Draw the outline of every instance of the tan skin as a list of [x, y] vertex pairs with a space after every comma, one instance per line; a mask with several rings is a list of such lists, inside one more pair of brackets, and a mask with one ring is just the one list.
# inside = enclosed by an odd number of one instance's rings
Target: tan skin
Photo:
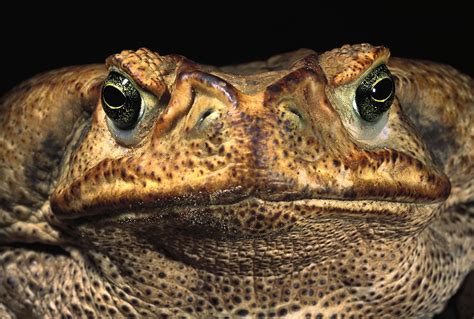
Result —
[[0, 317], [236, 317], [367, 318], [431, 316], [441, 311], [474, 265], [473, 171], [474, 153], [472, 122], [474, 115], [473, 80], [449, 67], [433, 63], [391, 58], [384, 47], [356, 44], [320, 54], [302, 50], [246, 65], [218, 68], [196, 64], [180, 56], [161, 56], [148, 50], [126, 51], [108, 58], [107, 64], [68, 68], [41, 75], [21, 84], [4, 98], [1, 105], [0, 158]]

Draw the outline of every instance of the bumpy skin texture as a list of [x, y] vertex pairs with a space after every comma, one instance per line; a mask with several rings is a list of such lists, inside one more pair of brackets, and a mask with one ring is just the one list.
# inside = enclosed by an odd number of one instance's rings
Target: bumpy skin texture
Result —
[[[388, 59], [388, 49], [365, 45], [346, 46], [321, 54], [305, 49], [271, 58], [265, 62], [219, 68], [196, 64], [180, 56], [161, 56], [146, 49], [125, 51], [107, 59], [107, 67], [127, 75], [149, 97], [144, 116], [134, 129], [125, 134], [109, 123], [100, 101], [100, 89], [108, 68], [99, 65], [67, 68], [35, 77], [16, 88], [1, 101], [0, 162], [0, 317], [229, 317], [376, 318], [431, 316], [439, 312], [474, 266], [473, 146], [474, 88], [472, 79], [447, 66], [421, 61]], [[355, 88], [369, 71], [386, 62], [396, 80], [396, 97], [381, 127], [360, 121], [351, 106]]]

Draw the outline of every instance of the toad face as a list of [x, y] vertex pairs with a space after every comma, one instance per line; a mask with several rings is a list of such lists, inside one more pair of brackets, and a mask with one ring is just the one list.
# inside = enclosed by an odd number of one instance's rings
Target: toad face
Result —
[[[113, 315], [256, 316], [378, 315], [416, 316], [440, 310], [445, 300], [453, 293], [464, 275], [472, 268], [472, 236], [446, 231], [461, 221], [470, 228], [473, 222], [459, 207], [472, 200], [472, 185], [461, 182], [467, 178], [454, 164], [462, 152], [455, 146], [422, 139], [433, 125], [452, 137], [473, 144], [463, 124], [456, 124], [458, 113], [472, 120], [472, 80], [442, 66], [399, 60], [390, 63], [388, 49], [356, 44], [319, 55], [306, 49], [272, 58], [268, 62], [220, 68], [199, 65], [180, 56], [161, 56], [148, 50], [124, 51], [107, 59], [107, 72], [92, 66], [70, 82], [82, 98], [93, 104], [90, 115], [73, 114], [68, 124], [58, 124], [60, 129], [50, 128], [49, 143], [58, 144], [57, 171], [47, 185], [41, 215], [48, 223], [29, 240], [47, 242], [45, 233], [70, 254], [61, 257], [72, 264], [64, 300], [75, 294], [86, 298], [72, 306], [58, 306], [59, 311], [81, 314]], [[441, 110], [444, 100], [432, 92], [449, 95], [457, 84], [458, 100], [453, 99]], [[467, 148], [463, 161], [472, 158], [472, 148]], [[27, 223], [25, 232], [31, 237], [32, 225]], [[454, 186], [465, 190], [452, 190], [448, 173]], [[454, 83], [442, 78], [449, 73]], [[60, 106], [57, 113], [71, 112]], [[455, 244], [456, 253], [446, 248]], [[44, 308], [31, 308], [41, 314]]]

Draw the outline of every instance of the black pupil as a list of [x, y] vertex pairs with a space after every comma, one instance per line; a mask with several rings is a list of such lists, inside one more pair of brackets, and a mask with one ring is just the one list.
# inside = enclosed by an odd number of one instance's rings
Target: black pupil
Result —
[[384, 101], [390, 97], [392, 93], [393, 89], [393, 84], [392, 80], [388, 78], [384, 78], [378, 82], [372, 87], [371, 94], [372, 98], [377, 101]]
[[119, 107], [125, 104], [126, 99], [124, 95], [120, 90], [113, 86], [109, 85], [104, 88], [103, 92], [103, 96], [105, 101], [109, 106], [114, 107]]

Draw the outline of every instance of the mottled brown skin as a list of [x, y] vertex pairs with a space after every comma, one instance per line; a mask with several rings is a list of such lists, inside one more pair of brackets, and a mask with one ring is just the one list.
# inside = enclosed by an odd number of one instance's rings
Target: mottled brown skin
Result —
[[[388, 61], [388, 49], [366, 45], [345, 46], [319, 55], [307, 49], [277, 56], [265, 62], [219, 68], [196, 64], [179, 55], [161, 56], [146, 49], [122, 52], [107, 59], [107, 67], [100, 65], [67, 68], [41, 75], [18, 86], [2, 100], [0, 108], [0, 317], [212, 317], [391, 318], [429, 317], [440, 311], [474, 265], [473, 145], [474, 89], [473, 80], [450, 67], [433, 63], [392, 58]], [[126, 137], [108, 124], [100, 99], [101, 86], [109, 67], [125, 74], [150, 98], [143, 120]], [[385, 61], [396, 80], [396, 95], [385, 124], [370, 135], [371, 127], [360, 124], [351, 107], [351, 97], [358, 84], [371, 69]]]

